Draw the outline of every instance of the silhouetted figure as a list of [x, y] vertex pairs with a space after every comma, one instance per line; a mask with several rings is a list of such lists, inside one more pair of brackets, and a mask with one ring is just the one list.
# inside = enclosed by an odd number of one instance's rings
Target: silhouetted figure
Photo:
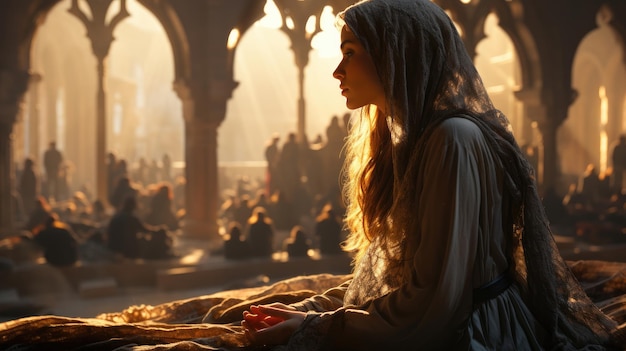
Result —
[[170, 234], [164, 229], [160, 229], [155, 231], [145, 234], [140, 241], [140, 247], [141, 257], [147, 259], [165, 259], [175, 257], [172, 251], [173, 245], [173, 240]]
[[141, 157], [142, 158], [139, 158], [137, 167], [134, 178], [133, 179], [143, 185], [147, 185], [147, 180], [148, 166], [146, 161], [145, 158]]
[[12, 218], [19, 224], [24, 223], [27, 217], [27, 214], [24, 209], [23, 202], [21, 197], [17, 190], [12, 190], [10, 195], [12, 203]]
[[268, 209], [270, 208], [272, 204], [270, 202], [267, 195], [266, 194], [263, 190], [264, 189], [258, 189], [256, 193], [256, 195], [255, 199], [251, 201], [250, 205], [253, 209], [254, 208], [259, 206], [264, 208], [269, 211]]
[[153, 184], [158, 182], [159, 180], [160, 168], [157, 161], [158, 160], [152, 159], [148, 167], [148, 174], [147, 183], [149, 184]]
[[564, 196], [562, 202], [569, 214], [575, 216], [580, 213], [587, 212], [591, 210], [590, 201], [582, 193], [578, 191], [577, 186], [575, 183], [569, 185], [568, 192]]
[[273, 219], [276, 229], [281, 230], [290, 230], [293, 226], [298, 224], [298, 220], [296, 210], [293, 202], [288, 199], [287, 198], [282, 191], [278, 190], [272, 195], [271, 200], [272, 206], [269, 210], [269, 216]]
[[235, 192], [236, 196], [241, 197], [245, 196], [249, 197], [253, 195], [252, 186], [251, 181], [249, 177], [245, 175], [241, 176], [237, 177]]
[[127, 161], [124, 159], [118, 159], [115, 168], [115, 177], [116, 183], [120, 179], [124, 177], [126, 177], [130, 178], [129, 174], [128, 165]]
[[180, 174], [176, 178], [173, 189], [173, 199], [174, 207], [176, 211], [184, 210], [185, 206], [185, 194], [186, 178]]
[[326, 205], [316, 220], [315, 230], [315, 234], [319, 241], [319, 246], [320, 254], [324, 255], [327, 254], [337, 254], [342, 252], [341, 245], [342, 225], [331, 205]]
[[599, 175], [597, 170], [593, 164], [588, 164], [586, 169], [581, 180], [582, 184], [580, 191], [590, 202], [593, 207], [598, 203], [600, 191], [600, 180]]
[[107, 172], [107, 198], [110, 198], [116, 185], [118, 181], [117, 176], [117, 162], [116, 155], [110, 151], [107, 155], [107, 160], [106, 164]]
[[106, 209], [103, 204], [101, 200], [95, 200], [92, 205], [91, 210], [91, 220], [98, 224], [99, 224], [108, 219], [107, 212], [106, 214]]
[[563, 202], [563, 198], [558, 195], [554, 187], [549, 187], [546, 191], [542, 200], [547, 214], [551, 224], [559, 226], [564, 225], [572, 223], [571, 222], [570, 216], [566, 207]]
[[293, 227], [290, 233], [290, 237], [285, 240], [284, 245], [289, 257], [291, 258], [298, 257], [308, 257], [308, 251], [310, 248], [310, 244], [306, 234], [303, 227], [298, 225]]
[[126, 198], [123, 202], [121, 207], [114, 215], [109, 223], [107, 230], [108, 246], [111, 251], [118, 253], [128, 258], [136, 258], [140, 257], [140, 236], [142, 233], [153, 232], [152, 228], [148, 228], [135, 214], [137, 203], [135, 197], [131, 196]]
[[331, 121], [326, 129], [326, 136], [328, 144], [335, 144], [342, 145], [346, 135], [342, 127], [339, 122], [339, 117], [336, 115], [331, 117]]
[[49, 145], [49, 148], [45, 151], [43, 159], [46, 176], [46, 182], [47, 196], [57, 199], [59, 198], [59, 183], [58, 185], [60, 167], [63, 160], [63, 157], [61, 153], [56, 147], [56, 142], [52, 141]]
[[283, 144], [278, 161], [278, 165], [277, 170], [279, 182], [278, 186], [288, 199], [293, 200], [299, 184], [301, 175], [300, 170], [300, 152], [295, 133], [289, 133], [287, 141]]
[[130, 197], [136, 197], [138, 192], [132, 185], [130, 180], [128, 176], [122, 176], [118, 181], [116, 185], [111, 193], [109, 200], [110, 204], [118, 211], [123, 202], [125, 198]]
[[46, 222], [49, 217], [53, 215], [53, 212], [47, 200], [42, 196], [38, 196], [34, 201], [34, 207], [32, 211], [28, 214], [27, 220], [24, 226], [24, 229], [32, 232], [36, 228], [40, 226]]
[[619, 138], [618, 143], [614, 147], [612, 151], [613, 173], [613, 188], [617, 191], [621, 191], [624, 186], [623, 182], [624, 178], [624, 172], [626, 172], [626, 135], [622, 134]]
[[72, 174], [72, 165], [70, 161], [64, 160], [61, 165], [59, 170], [58, 183], [58, 198], [54, 198], [58, 201], [62, 201], [68, 199], [70, 196], [70, 186]]
[[229, 227], [228, 234], [225, 238], [224, 243], [224, 255], [226, 259], [238, 260], [245, 259], [250, 257], [250, 248], [248, 244], [244, 239], [242, 229], [240, 223], [232, 222]]
[[610, 198], [614, 192], [612, 187], [614, 175], [613, 173], [613, 169], [609, 167], [598, 175], [598, 196], [600, 201], [604, 204], [608, 204]]
[[38, 196], [38, 178], [36, 174], [33, 160], [30, 158], [26, 158], [24, 162], [24, 168], [20, 176], [18, 188], [19, 194], [21, 198], [23, 209], [26, 214], [29, 214], [33, 211], [36, 197]]
[[268, 144], [265, 149], [265, 158], [267, 163], [266, 170], [266, 188], [265, 190], [268, 195], [273, 193], [277, 189], [278, 185], [278, 162], [280, 154], [280, 151], [278, 143], [280, 139], [277, 135], [274, 135], [271, 140]]
[[70, 227], [59, 221], [56, 215], [51, 215], [46, 219], [45, 223], [34, 231], [33, 240], [43, 249], [43, 253], [47, 263], [56, 266], [66, 266], [73, 265], [77, 262], [79, 257], [78, 246], [78, 240], [76, 236], [70, 228]]
[[249, 225], [247, 240], [250, 248], [250, 256], [255, 257], [271, 257], [273, 253], [274, 235], [274, 230], [271, 219], [266, 217], [265, 209], [261, 207], [254, 208], [253, 214], [248, 221]]
[[322, 195], [332, 198], [340, 195], [341, 192], [339, 179], [342, 166], [345, 160], [345, 154], [342, 150], [346, 140], [345, 127], [342, 127], [339, 123], [339, 118], [335, 115], [331, 120], [331, 122], [326, 131], [327, 135], [327, 141], [323, 155], [325, 174], [324, 185], [325, 193]]
[[235, 202], [233, 210], [233, 221], [240, 223], [247, 223], [248, 219], [252, 216], [253, 209], [250, 205], [250, 200], [248, 194], [240, 197], [235, 197]]
[[165, 153], [162, 157], [162, 166], [161, 173], [162, 175], [161, 180], [170, 182], [172, 178], [171, 174], [171, 170], [172, 164], [169, 154]]
[[162, 184], [158, 189], [151, 199], [147, 216], [145, 218], [145, 223], [155, 226], [164, 226], [170, 230], [175, 230], [179, 229], [179, 224], [178, 219], [173, 211], [172, 198], [173, 198], [171, 186], [168, 184]]

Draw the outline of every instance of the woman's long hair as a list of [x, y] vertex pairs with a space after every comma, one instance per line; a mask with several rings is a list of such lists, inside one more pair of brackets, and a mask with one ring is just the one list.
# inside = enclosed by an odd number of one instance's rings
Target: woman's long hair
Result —
[[[357, 264], [355, 278], [363, 277], [347, 295], [350, 299], [358, 295], [376, 297], [404, 283], [409, 277], [413, 252], [404, 245], [406, 236], [421, 235], [415, 214], [423, 204], [418, 203], [417, 180], [422, 171], [419, 167], [425, 141], [435, 126], [444, 119], [455, 116], [465, 117], [477, 124], [496, 156], [497, 167], [504, 171], [505, 191], [513, 203], [506, 222], [514, 223], [510, 233], [514, 251], [510, 264], [514, 265], [516, 280], [535, 315], [553, 338], [553, 346], [563, 347], [571, 342], [577, 345], [605, 343], [615, 324], [598, 310], [587, 297], [558, 252], [537, 190], [533, 172], [512, 135], [508, 121], [493, 105], [453, 23], [441, 8], [427, 0], [366, 0], [348, 8], [338, 16], [352, 31], [373, 59], [389, 104], [386, 117], [370, 105], [363, 108], [360, 124], [353, 128], [347, 149], [350, 163], [347, 169], [347, 225], [352, 229], [345, 248], [356, 251], [356, 260], [368, 260], [366, 265]], [[353, 289], [370, 290], [358, 292]]]

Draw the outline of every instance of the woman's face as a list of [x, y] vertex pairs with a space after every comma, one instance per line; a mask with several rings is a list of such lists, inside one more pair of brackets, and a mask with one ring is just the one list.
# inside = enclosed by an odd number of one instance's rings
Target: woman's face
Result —
[[346, 98], [346, 106], [350, 109], [356, 109], [369, 104], [375, 105], [383, 111], [386, 107], [386, 100], [382, 85], [371, 57], [356, 37], [348, 27], [344, 25], [341, 32], [341, 44], [340, 48], [343, 54], [343, 58], [333, 73], [333, 77], [340, 81], [341, 94]]

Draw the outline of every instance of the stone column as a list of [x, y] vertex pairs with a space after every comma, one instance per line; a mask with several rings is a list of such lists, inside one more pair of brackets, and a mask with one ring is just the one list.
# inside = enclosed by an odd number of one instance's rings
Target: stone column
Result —
[[[542, 136], [537, 140], [532, 140], [539, 145], [535, 145], [539, 147], [538, 166], [536, 172], [536, 177], [538, 185], [542, 188], [548, 183], [552, 186], [556, 184], [555, 174], [554, 163], [558, 162], [556, 155], [556, 129], [551, 131], [546, 128], [548, 121], [545, 107], [542, 105], [541, 94], [538, 89], [525, 89], [515, 92], [515, 97], [523, 103], [523, 115], [529, 122], [525, 124], [531, 125], [535, 121]], [[547, 165], [547, 162], [552, 162], [552, 165]], [[533, 139], [531, 130], [530, 135]]]
[[14, 209], [12, 198], [12, 194], [15, 187], [14, 184], [12, 154], [12, 136], [13, 126], [16, 120], [20, 110], [23, 97], [27, 89], [29, 79], [29, 75], [26, 71], [12, 70], [1, 70], [0, 73], [0, 237], [15, 234], [14, 221]]
[[543, 185], [542, 189], [549, 189], [554, 187], [558, 188], [561, 181], [560, 160], [558, 156], [557, 141], [557, 133], [559, 125], [558, 126], [555, 119], [548, 119], [545, 123], [541, 123], [538, 125], [542, 135], [543, 147], [543, 162], [541, 162], [543, 169]]
[[237, 84], [233, 81], [211, 80], [208, 84], [208, 89], [201, 85], [191, 86], [185, 82], [179, 81], [174, 83], [174, 89], [181, 98], [185, 123], [185, 169], [186, 185], [185, 196], [186, 216], [183, 231], [185, 236], [206, 239], [213, 245], [221, 245], [222, 239], [219, 233], [217, 219], [220, 197], [218, 183], [217, 134], [218, 128], [225, 117], [227, 102]]
[[216, 151], [217, 145], [217, 124], [197, 119], [185, 120], [185, 163], [186, 189], [185, 193], [186, 199], [186, 218], [184, 228], [184, 232], [187, 236], [214, 240], [219, 238], [217, 220], [217, 203], [219, 196], [217, 192], [217, 155]]
[[96, 153], [95, 157], [96, 165], [96, 198], [108, 205], [107, 173], [106, 160], [107, 111], [106, 108], [106, 60], [108, 56], [111, 44], [114, 39], [113, 32], [116, 26], [124, 19], [130, 15], [126, 8], [126, 0], [121, 0], [118, 12], [107, 22], [106, 16], [113, 0], [87, 1], [92, 16], [89, 16], [78, 6], [78, 0], [72, 0], [72, 4], [68, 12], [77, 17], [85, 26], [87, 30], [87, 35], [90, 40], [93, 53], [97, 61], [97, 84], [96, 101], [97, 105], [96, 116]]
[[39, 95], [40, 83], [42, 80], [42, 74], [35, 73], [31, 75], [29, 90], [30, 97], [29, 102], [29, 112], [28, 129], [27, 134], [29, 138], [29, 146], [28, 147], [30, 155], [37, 164], [39, 164], [40, 154], [40, 142], [39, 144], [40, 136], [39, 132], [40, 118], [40, 100]]

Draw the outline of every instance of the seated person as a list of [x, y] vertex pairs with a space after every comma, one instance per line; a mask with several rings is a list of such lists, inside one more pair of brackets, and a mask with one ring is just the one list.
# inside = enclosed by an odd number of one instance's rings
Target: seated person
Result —
[[141, 250], [141, 257], [147, 259], [167, 259], [175, 256], [172, 250], [173, 244], [173, 240], [169, 233], [163, 227], [154, 232], [145, 234], [140, 242]]
[[56, 266], [68, 266], [73, 265], [77, 262], [79, 257], [78, 244], [78, 240], [75, 234], [71, 231], [70, 227], [59, 221], [56, 214], [51, 214], [42, 226], [35, 229], [33, 239], [43, 250], [43, 254], [47, 263]]
[[228, 234], [225, 238], [224, 243], [224, 255], [226, 259], [231, 259], [236, 260], [249, 258], [250, 252], [248, 244], [243, 238], [241, 226], [238, 222], [231, 222], [229, 229]]
[[249, 224], [248, 235], [246, 241], [248, 242], [251, 249], [251, 255], [257, 257], [271, 257], [274, 251], [273, 245], [274, 241], [274, 229], [272, 220], [266, 216], [265, 209], [262, 207], [256, 207], [248, 222]]
[[141, 255], [140, 250], [140, 238], [143, 233], [154, 232], [156, 229], [144, 224], [134, 212], [138, 206], [134, 196], [128, 196], [124, 201], [119, 211], [115, 213], [108, 225], [107, 232], [108, 247], [113, 252], [118, 253], [127, 258], [139, 258]]
[[290, 233], [290, 237], [285, 240], [284, 245], [289, 257], [308, 257], [308, 251], [310, 248], [310, 244], [306, 234], [302, 226], [297, 225], [293, 227]]

